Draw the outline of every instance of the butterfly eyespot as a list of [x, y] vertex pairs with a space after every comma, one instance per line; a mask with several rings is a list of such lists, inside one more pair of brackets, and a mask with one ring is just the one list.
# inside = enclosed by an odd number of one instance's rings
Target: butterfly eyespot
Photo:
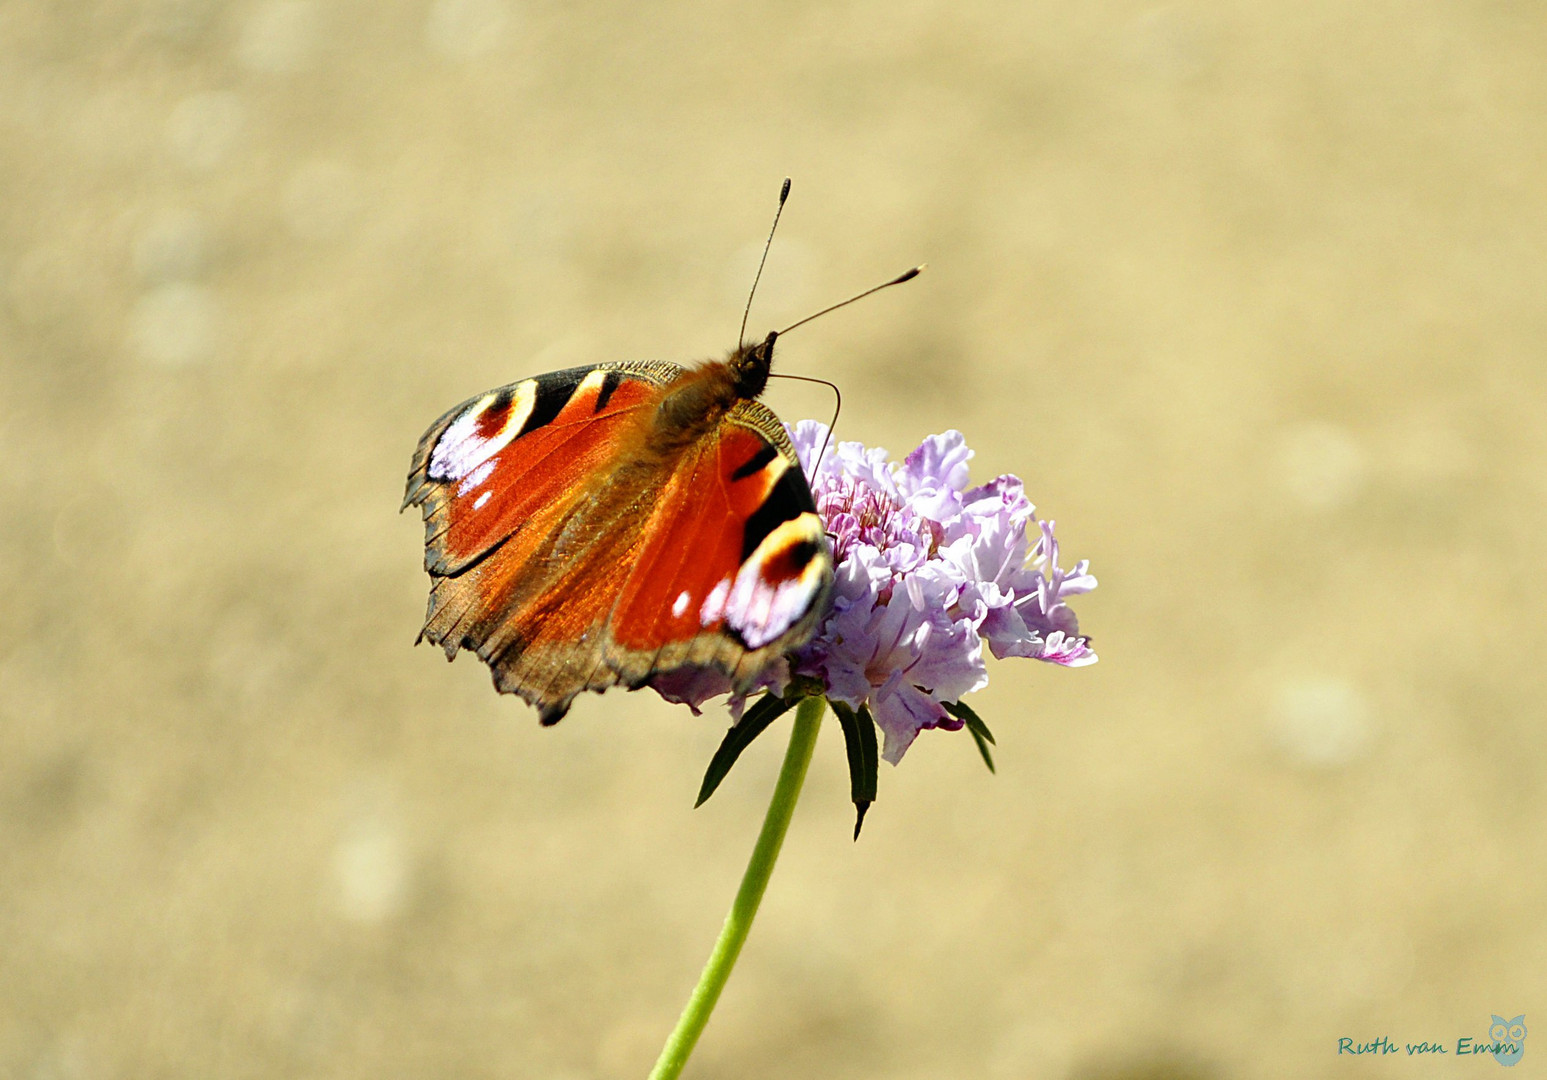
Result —
[[812, 602], [824, 590], [831, 562], [816, 558], [821, 550], [822, 525], [816, 513], [803, 513], [778, 525], [768, 533], [749, 558], [745, 559], [734, 579], [722, 579], [710, 593], [700, 611], [701, 624], [708, 628], [721, 621], [750, 648], [759, 648], [784, 634], [811, 609]]
[[765, 581], [798, 576], [807, 566], [820, 550], [820, 546], [810, 539], [804, 539], [778, 553], [762, 570]]
[[513, 441], [531, 416], [536, 395], [536, 380], [529, 380], [486, 395], [474, 402], [448, 425], [434, 445], [426, 472], [429, 479], [440, 481], [461, 481], [473, 474]]

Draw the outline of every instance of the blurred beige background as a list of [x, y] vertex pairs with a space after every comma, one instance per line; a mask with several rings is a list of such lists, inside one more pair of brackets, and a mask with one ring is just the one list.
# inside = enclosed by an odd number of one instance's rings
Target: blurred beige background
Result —
[[[1545, 1026], [1547, 735], [1543, 714], [1547, 221], [1547, 15], [1539, 4], [1494, 0], [1449, 3], [566, 5], [517, 0], [106, 0], [0, 3], [0, 575], [0, 1077], [28, 1080], [292, 1077], [641, 1078], [685, 999], [736, 885], [780, 757], [784, 726], [759, 744], [705, 809], [689, 807], [724, 724], [635, 694], [588, 698], [551, 732], [474, 662], [411, 648], [425, 601], [419, 521], [395, 513], [415, 440], [441, 410], [488, 387], [572, 363], [718, 355], [731, 341], [781, 177], [796, 183], [750, 325], [759, 334], [924, 259], [924, 278], [791, 335], [779, 367], [843, 385], [842, 435], [903, 452], [929, 431], [963, 429], [980, 479], [1012, 470], [1103, 584], [1078, 607], [1103, 662], [1078, 672], [999, 662], [977, 705], [999, 735], [999, 775], [986, 774], [967, 735], [926, 734], [883, 785], [860, 844], [852, 844], [841, 736], [831, 721], [762, 916], [690, 1077], [1114, 1080], [1473, 1076], [1491, 1060], [1337, 1057], [1337, 1040], [1482, 1038], [1493, 1011]], [[828, 415], [824, 393], [786, 382], [769, 399], [786, 418]]]

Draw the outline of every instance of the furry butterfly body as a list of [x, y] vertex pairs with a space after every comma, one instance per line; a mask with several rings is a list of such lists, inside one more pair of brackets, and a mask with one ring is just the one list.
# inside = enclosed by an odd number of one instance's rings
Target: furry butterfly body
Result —
[[523, 696], [549, 725], [563, 716], [578, 693], [619, 685], [636, 689], [666, 675], [715, 670], [736, 692], [747, 693], [782, 655], [808, 641], [826, 610], [834, 574], [825, 532], [786, 431], [773, 412], [757, 401], [767, 381], [776, 333], [761, 342], [739, 347], [726, 358], [689, 369], [662, 362], [604, 364], [541, 375], [483, 394], [448, 411], [424, 435], [413, 459], [404, 504], [422, 507], [431, 594], [421, 639], [442, 645], [449, 659], [469, 648], [490, 666], [498, 690]]

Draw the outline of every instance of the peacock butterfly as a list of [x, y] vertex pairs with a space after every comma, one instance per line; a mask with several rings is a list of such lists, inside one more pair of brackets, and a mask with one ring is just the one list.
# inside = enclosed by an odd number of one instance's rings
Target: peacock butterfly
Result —
[[661, 677], [716, 671], [738, 695], [752, 691], [772, 663], [810, 640], [826, 611], [833, 583], [833, 562], [825, 530], [787, 433], [774, 413], [758, 401], [769, 377], [777, 331], [691, 369], [660, 361], [605, 363], [536, 376], [475, 397], [446, 412], [419, 440], [402, 505], [423, 507], [426, 567], [433, 583], [421, 638], [442, 646], [449, 660], [466, 648], [490, 665], [497, 690], [517, 694], [536, 707], [543, 725], [557, 723], [581, 691], [642, 687]]

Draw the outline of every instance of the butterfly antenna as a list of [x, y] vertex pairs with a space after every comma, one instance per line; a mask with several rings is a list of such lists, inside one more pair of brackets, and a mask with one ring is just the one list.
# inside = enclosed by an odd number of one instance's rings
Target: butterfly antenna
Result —
[[783, 181], [774, 220], [769, 232], [744, 312], [743, 319], [737, 339], [738, 345], [743, 342], [751, 304], [767, 259], [772, 239], [791, 188], [791, 179], [787, 176]]
[[832, 382], [824, 379], [804, 376], [770, 373], [769, 378], [782, 378], [819, 384], [829, 387], [835, 395], [835, 409], [827, 429], [827, 434], [817, 457], [814, 462], [808, 482], [816, 477], [819, 472], [821, 464], [831, 440], [831, 436], [841, 411], [842, 401], [840, 388]]
[[782, 335], [821, 316], [853, 303], [886, 288], [906, 282], [916, 277], [925, 269], [927, 264], [921, 264], [908, 270], [895, 278], [866, 290], [804, 318], [777, 333]]
[[[859, 300], [883, 289], [912, 280], [925, 269], [927, 264], [921, 264], [884, 283], [874, 286], [838, 303], [823, 309], [792, 324], [783, 330], [770, 335], [769, 341], [819, 317]], [[812, 471], [812, 479], [816, 476], [831, 440], [831, 436], [841, 410], [841, 393], [836, 385], [825, 380], [801, 376], [770, 374], [770, 377], [780, 377], [818, 383], [829, 386], [833, 390], [836, 400], [835, 411]], [[744, 316], [743, 331], [745, 327]]]

